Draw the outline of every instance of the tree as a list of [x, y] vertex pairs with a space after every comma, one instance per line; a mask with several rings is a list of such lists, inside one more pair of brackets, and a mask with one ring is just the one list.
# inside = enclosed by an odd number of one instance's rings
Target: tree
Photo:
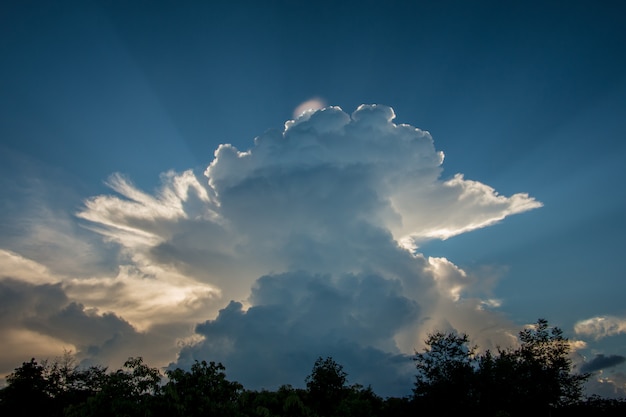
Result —
[[416, 380], [414, 390], [414, 398], [424, 409], [444, 415], [456, 413], [473, 405], [473, 382], [476, 363], [475, 351], [476, 347], [469, 346], [469, 338], [467, 334], [447, 333], [437, 332], [429, 335], [425, 342], [426, 347], [422, 353], [417, 352], [413, 358], [417, 369]]
[[242, 385], [236, 382], [232, 382], [226, 379], [225, 367], [220, 363], [201, 361], [195, 361], [189, 372], [178, 368], [166, 371], [169, 380], [162, 390], [165, 402], [173, 415], [186, 416], [214, 415], [225, 416], [235, 415], [237, 410], [237, 402], [243, 389]]
[[304, 400], [307, 393], [304, 389], [296, 389], [289, 385], [281, 385], [276, 392], [264, 390], [258, 391], [246, 391], [242, 394], [240, 402], [240, 410], [243, 415], [253, 417], [276, 417], [280, 416], [291, 417], [315, 417], [315, 413], [305, 405]]
[[433, 333], [426, 341], [427, 348], [414, 356], [417, 370], [413, 401], [427, 411], [442, 415], [452, 415], [464, 410], [480, 411], [480, 415], [494, 415], [501, 413], [512, 415], [526, 415], [549, 414], [552, 409], [577, 403], [582, 398], [582, 385], [589, 375], [573, 373], [569, 357], [570, 345], [559, 327], [551, 327], [545, 319], [539, 319], [535, 324], [526, 328], [519, 333], [520, 346], [516, 348], [498, 349], [497, 354], [488, 351], [481, 355], [476, 354], [476, 347], [470, 347], [467, 335]]
[[569, 341], [563, 335], [562, 330], [557, 327], [551, 327], [546, 319], [539, 319], [536, 323], [526, 328], [519, 333], [520, 346], [515, 349], [499, 349], [497, 356], [488, 351], [479, 358], [477, 381], [481, 409], [491, 412], [505, 411], [512, 415], [541, 414], [549, 414], [551, 409], [573, 404], [581, 400], [582, 394], [582, 385], [589, 375], [573, 373], [569, 357], [570, 347]]
[[94, 374], [95, 378], [102, 378], [96, 391], [83, 402], [68, 408], [64, 414], [70, 417], [75, 416], [146, 416], [154, 414], [156, 406], [156, 397], [160, 389], [161, 374], [158, 369], [147, 366], [141, 357], [135, 358], [131, 357], [124, 363], [123, 368], [107, 374]]
[[569, 340], [563, 336], [562, 330], [557, 327], [550, 327], [547, 320], [539, 319], [535, 324], [526, 328], [519, 334], [521, 345], [515, 352], [517, 360], [517, 372], [526, 379], [526, 396], [535, 400], [541, 408], [561, 406], [579, 401], [582, 396], [582, 385], [589, 376], [588, 374], [574, 374], [569, 356], [570, 348]]
[[65, 351], [62, 357], [56, 358], [52, 361], [43, 360], [44, 374], [46, 381], [46, 391], [53, 403], [47, 415], [62, 415], [67, 408], [74, 404], [79, 404], [86, 401], [89, 397], [94, 396], [101, 390], [106, 378], [106, 368], [96, 366], [92, 366], [88, 368], [80, 368], [76, 363], [75, 357], [71, 351]]
[[383, 399], [376, 395], [370, 386], [366, 387], [366, 388], [359, 384], [353, 384], [348, 389], [347, 394], [340, 403], [335, 415], [348, 417], [352, 416], [369, 417], [380, 416], [383, 411]]
[[318, 357], [313, 366], [312, 372], [305, 380], [312, 408], [322, 416], [327, 416], [332, 415], [348, 392], [347, 379], [347, 373], [343, 370], [343, 366], [334, 361], [331, 356], [326, 358]]
[[68, 407], [82, 402], [100, 390], [105, 373], [106, 368], [96, 367], [82, 369], [77, 366], [74, 356], [71, 352], [66, 351], [63, 356], [50, 361], [46, 360], [38, 363], [34, 358], [18, 367], [7, 379], [8, 386], [0, 391], [0, 414], [13, 415], [34, 415], [61, 416]]
[[7, 377], [7, 386], [0, 393], [0, 409], [3, 415], [24, 416], [44, 416], [52, 403], [47, 391], [48, 384], [44, 376], [45, 367], [38, 363], [33, 357], [29, 362], [25, 362]]

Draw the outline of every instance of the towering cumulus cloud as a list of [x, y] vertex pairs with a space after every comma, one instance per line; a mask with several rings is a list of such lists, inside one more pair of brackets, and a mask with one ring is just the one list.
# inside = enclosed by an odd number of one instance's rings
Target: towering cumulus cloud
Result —
[[[113, 310], [130, 322], [148, 328], [171, 317], [197, 323], [194, 336], [180, 350], [177, 363], [183, 366], [198, 358], [224, 362], [231, 377], [251, 388], [274, 387], [285, 382], [300, 386], [316, 357], [330, 355], [343, 364], [353, 381], [372, 385], [381, 395], [406, 394], [411, 388], [412, 363], [406, 357], [420, 346], [426, 332], [436, 329], [479, 330], [486, 341], [503, 344], [505, 324], [494, 311], [484, 308], [494, 301], [482, 300], [471, 287], [481, 287], [480, 277], [471, 276], [445, 258], [428, 258], [419, 253], [419, 244], [430, 239], [444, 239], [498, 222], [509, 215], [540, 207], [540, 203], [525, 194], [503, 197], [487, 186], [458, 174], [447, 180], [440, 179], [444, 153], [436, 151], [430, 134], [412, 126], [394, 123], [394, 110], [382, 105], [361, 105], [351, 116], [336, 106], [307, 112], [285, 124], [283, 131], [273, 131], [255, 139], [253, 148], [243, 152], [230, 145], [220, 145], [203, 179], [194, 172], [164, 174], [162, 189], [154, 195], [142, 192], [121, 176], [113, 176], [109, 184], [120, 195], [91, 198], [79, 216], [89, 222], [91, 228], [122, 246], [126, 261], [124, 277], [99, 284], [103, 294], [121, 286], [145, 285], [146, 280], [165, 293], [156, 298], [133, 299], [133, 310], [95, 299], [91, 300], [101, 308]], [[88, 294], [82, 282], [66, 287], [69, 294]]]

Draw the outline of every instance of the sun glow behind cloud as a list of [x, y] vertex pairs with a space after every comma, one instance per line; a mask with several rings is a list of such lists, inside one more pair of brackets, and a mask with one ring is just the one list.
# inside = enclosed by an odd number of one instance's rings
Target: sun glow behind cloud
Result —
[[296, 119], [306, 112], [313, 112], [321, 109], [325, 107], [326, 105], [325, 101], [320, 98], [316, 97], [305, 101], [300, 104], [294, 109], [293, 114], [293, 118]]

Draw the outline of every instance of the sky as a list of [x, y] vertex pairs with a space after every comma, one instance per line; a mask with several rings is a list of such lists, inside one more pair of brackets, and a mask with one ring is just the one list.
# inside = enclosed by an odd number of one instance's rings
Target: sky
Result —
[[482, 349], [514, 345], [516, 332], [541, 317], [561, 328], [572, 342], [575, 369], [592, 373], [586, 392], [613, 397], [626, 396], [626, 317], [623, 255], [626, 226], [626, 30], [621, 2], [281, 1], [77, 1], [53, 2], [24, 0], [0, 5], [0, 326], [0, 375], [5, 375], [31, 357], [54, 358], [71, 349], [83, 365], [102, 364], [116, 369], [130, 356], [142, 356], [151, 367], [188, 366], [195, 360], [222, 361], [229, 377], [252, 389], [303, 386], [317, 356], [330, 356], [343, 365], [350, 382], [369, 385], [382, 396], [411, 394], [414, 372], [411, 356], [431, 331], [464, 331]]

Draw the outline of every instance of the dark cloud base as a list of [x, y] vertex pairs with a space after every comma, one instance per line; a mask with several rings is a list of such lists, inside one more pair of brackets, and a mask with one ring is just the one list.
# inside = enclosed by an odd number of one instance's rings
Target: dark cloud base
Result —
[[209, 359], [224, 362], [230, 377], [253, 389], [274, 389], [282, 384], [302, 386], [317, 356], [331, 356], [343, 365], [348, 373], [350, 382], [371, 385], [381, 395], [409, 395], [412, 384], [413, 365], [409, 356], [400, 353], [393, 341], [394, 334], [417, 316], [419, 309], [415, 303], [401, 295], [401, 285], [396, 281], [388, 280], [376, 275], [346, 275], [336, 279], [326, 275], [311, 275], [304, 272], [262, 276], [254, 286], [251, 299], [256, 304], [245, 311], [241, 303], [232, 302], [220, 312], [217, 318], [198, 325], [195, 331], [206, 338], [202, 343], [182, 350], [176, 366], [189, 366], [195, 360]]
[[585, 363], [581, 368], [581, 372], [593, 372], [608, 368], [613, 367], [626, 362], [626, 357], [619, 355], [610, 355], [598, 354], [590, 361]]

